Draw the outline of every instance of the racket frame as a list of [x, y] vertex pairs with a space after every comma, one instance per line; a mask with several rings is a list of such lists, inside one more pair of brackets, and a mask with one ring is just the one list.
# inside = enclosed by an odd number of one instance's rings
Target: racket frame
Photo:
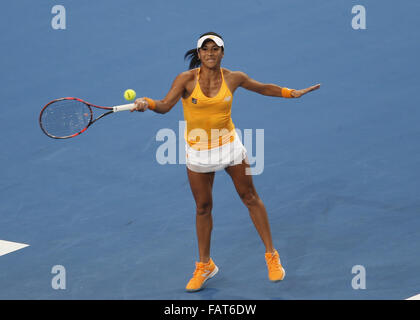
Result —
[[[65, 139], [72, 138], [79, 135], [84, 132], [94, 123], [98, 120], [110, 114], [115, 112], [126, 111], [131, 110], [134, 106], [134, 104], [128, 104], [109, 107], [95, 105], [85, 101], [79, 98], [71, 97], [65, 97], [63, 98], [55, 99], [46, 104], [42, 109], [39, 116], [39, 124], [43, 132], [49, 137], [56, 139]], [[55, 136], [49, 133], [44, 127], [42, 123], [42, 116], [45, 109], [52, 104], [59, 101], [63, 101], [64, 100], [75, 100], [80, 102], [84, 104], [89, 110], [90, 114], [90, 118], [88, 123], [85, 128], [78, 132], [68, 136], [58, 137], [60, 136]], [[108, 111], [93, 119], [93, 112], [91, 107], [93, 107]]]

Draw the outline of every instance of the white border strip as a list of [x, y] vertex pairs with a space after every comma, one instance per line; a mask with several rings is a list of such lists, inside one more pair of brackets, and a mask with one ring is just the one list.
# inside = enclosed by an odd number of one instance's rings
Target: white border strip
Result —
[[407, 300], [420, 300], [420, 294], [418, 294], [416, 295], [406, 299]]
[[30, 245], [26, 244], [14, 242], [2, 240], [0, 240], [0, 256], [6, 255], [7, 254], [24, 248]]

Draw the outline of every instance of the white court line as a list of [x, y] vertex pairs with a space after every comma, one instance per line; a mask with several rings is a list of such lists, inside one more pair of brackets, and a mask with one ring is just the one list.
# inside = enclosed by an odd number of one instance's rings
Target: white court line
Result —
[[420, 294], [418, 294], [414, 296], [406, 299], [407, 300], [420, 300]]
[[2, 240], [0, 240], [0, 256], [2, 256], [11, 252], [19, 250], [28, 246], [30, 245], [26, 244], [14, 242]]

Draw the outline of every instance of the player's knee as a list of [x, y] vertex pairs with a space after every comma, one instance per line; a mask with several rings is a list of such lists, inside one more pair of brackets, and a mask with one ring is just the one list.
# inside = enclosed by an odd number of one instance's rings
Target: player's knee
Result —
[[196, 213], [199, 215], [210, 214], [212, 209], [212, 202], [210, 201], [205, 201], [207, 202], [202, 202], [197, 204], [196, 209]]
[[250, 207], [257, 205], [259, 201], [259, 197], [255, 190], [254, 189], [250, 189], [242, 193], [240, 193], [240, 197], [245, 206]]

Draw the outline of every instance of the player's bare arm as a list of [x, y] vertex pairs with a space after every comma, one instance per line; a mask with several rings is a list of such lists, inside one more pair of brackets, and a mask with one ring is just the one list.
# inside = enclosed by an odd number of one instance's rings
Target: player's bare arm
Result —
[[[237, 86], [266, 96], [281, 97], [289, 97], [289, 96], [284, 96], [284, 89], [288, 89], [275, 84], [268, 84], [260, 82], [251, 78], [243, 72], [235, 71], [237, 72], [233, 72], [233, 78], [235, 78], [234, 82]], [[320, 83], [315, 85], [304, 89], [296, 90], [298, 89], [293, 89], [290, 91], [290, 98], [298, 98], [309, 92], [316, 90], [320, 88]]]
[[134, 107], [129, 111], [138, 111], [143, 112], [149, 108], [150, 109], [157, 113], [163, 114], [169, 112], [175, 105], [179, 100], [184, 93], [188, 82], [191, 81], [192, 74], [189, 70], [178, 75], [174, 80], [169, 91], [163, 100], [154, 100], [154, 104], [152, 108], [150, 99], [144, 98], [139, 98], [134, 101]]

